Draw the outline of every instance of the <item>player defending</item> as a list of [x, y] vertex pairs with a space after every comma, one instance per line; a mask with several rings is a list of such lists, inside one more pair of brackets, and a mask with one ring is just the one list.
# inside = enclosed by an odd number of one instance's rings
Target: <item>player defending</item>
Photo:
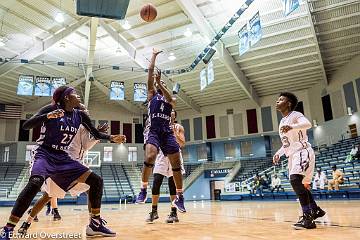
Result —
[[[158, 215], [157, 209], [159, 198], [160, 190], [164, 177], [168, 177], [168, 183], [171, 203], [176, 197], [176, 189], [175, 184], [173, 178], [173, 174], [168, 158], [164, 156], [160, 149], [155, 162], [155, 166], [153, 171], [154, 177], [152, 188], [152, 210], [149, 214], [149, 216], [146, 221], [148, 223], [153, 223], [153, 221], [159, 218]], [[171, 124], [176, 140], [181, 148], [185, 146], [185, 142], [184, 129], [181, 125], [176, 122], [176, 112], [174, 109], [171, 114]], [[177, 214], [177, 208], [172, 205], [170, 213], [166, 219], [166, 223], [170, 223], [179, 222]], [[181, 162], [181, 171], [183, 175], [185, 171], [183, 164], [183, 160], [180, 152]]]
[[[150, 175], [160, 148], [164, 155], [168, 157], [172, 168], [174, 181], [176, 186], [176, 197], [172, 204], [181, 212], [186, 212], [184, 201], [182, 185], [181, 163], [179, 150], [179, 146], [171, 128], [170, 129], [171, 112], [175, 105], [175, 100], [170, 93], [165, 84], [161, 79], [161, 73], [154, 74], [155, 63], [157, 55], [162, 52], [154, 50], [149, 68], [147, 85], [148, 89], [148, 111], [149, 131], [145, 147], [145, 159], [142, 174], [141, 190], [136, 201], [138, 203], [145, 203], [147, 199], [147, 192], [148, 180]], [[154, 79], [156, 80], [156, 84], [154, 84]]]
[[282, 142], [282, 146], [276, 153], [273, 158], [273, 163], [277, 165], [282, 155], [286, 155], [288, 158], [288, 167], [291, 185], [298, 197], [303, 211], [303, 215], [298, 222], [293, 225], [295, 229], [311, 229], [316, 228], [315, 219], [324, 216], [325, 212], [316, 204], [310, 191], [310, 186], [314, 170], [315, 162], [315, 155], [307, 138], [306, 130], [312, 127], [312, 126], [308, 119], [301, 113], [294, 110], [298, 103], [298, 99], [294, 94], [287, 92], [280, 93], [280, 95], [276, 103], [276, 109], [281, 112], [283, 117], [280, 122], [279, 127], [279, 134]]

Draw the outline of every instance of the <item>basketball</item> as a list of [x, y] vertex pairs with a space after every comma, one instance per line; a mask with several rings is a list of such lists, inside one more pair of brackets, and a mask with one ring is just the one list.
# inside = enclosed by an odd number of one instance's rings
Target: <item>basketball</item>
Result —
[[141, 10], [140, 13], [141, 18], [145, 21], [147, 22], [151, 22], [155, 19], [157, 15], [157, 11], [154, 5], [153, 5], [149, 3], [145, 5], [144, 5]]

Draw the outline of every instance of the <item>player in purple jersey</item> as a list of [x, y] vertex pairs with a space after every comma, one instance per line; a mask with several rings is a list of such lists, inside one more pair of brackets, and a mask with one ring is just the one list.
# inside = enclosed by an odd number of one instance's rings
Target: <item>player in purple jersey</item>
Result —
[[[153, 50], [153, 53], [149, 68], [147, 85], [148, 89], [148, 119], [149, 129], [145, 149], [145, 159], [142, 174], [141, 190], [136, 201], [138, 203], [145, 203], [147, 199], [147, 191], [148, 181], [157, 156], [160, 149], [169, 160], [172, 166], [173, 176], [176, 187], [176, 198], [173, 202], [174, 206], [181, 212], [187, 212], [184, 205], [183, 188], [183, 182], [181, 171], [181, 163], [179, 149], [179, 145], [170, 126], [171, 116], [172, 109], [175, 107], [176, 99], [171, 94], [167, 88], [165, 82], [161, 80], [161, 73], [159, 70], [155, 75], [154, 72], [156, 57], [161, 51]], [[156, 83], [153, 82], [155, 78]]]
[[122, 135], [109, 135], [99, 132], [91, 123], [91, 121], [87, 114], [74, 108], [79, 107], [80, 102], [80, 98], [76, 93], [75, 88], [65, 86], [57, 88], [53, 95], [53, 103], [44, 107], [36, 114], [24, 123], [23, 128], [29, 129], [41, 126], [41, 133], [37, 143], [37, 148], [35, 149], [34, 160], [30, 176], [29, 181], [18, 197], [12, 210], [8, 221], [5, 227], [0, 231], [0, 240], [8, 240], [14, 228], [29, 206], [36, 195], [40, 190], [46, 179], [49, 178], [66, 192], [79, 182], [83, 182], [90, 186], [89, 193], [89, 198], [92, 208], [90, 222], [86, 230], [87, 235], [115, 236], [116, 234], [104, 226], [105, 221], [100, 216], [101, 201], [103, 190], [103, 179], [91, 171], [79, 162], [72, 159], [66, 152], [81, 123], [96, 139], [103, 139], [110, 140], [117, 143], [122, 143], [127, 139]]

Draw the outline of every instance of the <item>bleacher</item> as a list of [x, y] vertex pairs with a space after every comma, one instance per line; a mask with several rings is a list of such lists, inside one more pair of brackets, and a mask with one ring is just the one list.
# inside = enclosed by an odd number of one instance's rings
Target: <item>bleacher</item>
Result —
[[25, 171], [28, 167], [23, 163], [2, 163], [0, 167], [0, 197], [7, 197], [8, 195], [16, 184], [17, 181], [22, 178], [25, 173]]
[[236, 175], [233, 180], [233, 182], [241, 182], [247, 179], [252, 177], [257, 173], [262, 171], [272, 166], [272, 160], [269, 158], [255, 158], [253, 159], [240, 160], [241, 162], [241, 167], [239, 171]]
[[[332, 171], [331, 167], [335, 164], [339, 170], [341, 170], [344, 174], [345, 182], [340, 185], [340, 191], [328, 191], [326, 184], [325, 190], [314, 191], [315, 198], [321, 198], [325, 199], [336, 198], [348, 198], [352, 196], [356, 197], [360, 197], [360, 161], [356, 160], [350, 162], [346, 162], [346, 157], [350, 152], [353, 145], [358, 145], [360, 142], [360, 137], [357, 138], [345, 139], [327, 147], [321, 149], [316, 155], [316, 168], [321, 166], [321, 170], [326, 173], [328, 181], [332, 179]], [[291, 199], [296, 198], [288, 178], [288, 171], [285, 165], [284, 169], [281, 167], [263, 168], [250, 171], [249, 178], [245, 179], [238, 176], [235, 181], [245, 181], [253, 184], [252, 176], [250, 175], [256, 172], [262, 173], [267, 172], [271, 177], [276, 173], [281, 179], [281, 184], [285, 191], [285, 193], [270, 193], [269, 189], [263, 190], [263, 196], [259, 196], [255, 194], [250, 194], [247, 189], [240, 193], [243, 194], [242, 199], [277, 199], [282, 198]], [[238, 175], [242, 174], [240, 170]], [[263, 174], [259, 175], [263, 177]]]

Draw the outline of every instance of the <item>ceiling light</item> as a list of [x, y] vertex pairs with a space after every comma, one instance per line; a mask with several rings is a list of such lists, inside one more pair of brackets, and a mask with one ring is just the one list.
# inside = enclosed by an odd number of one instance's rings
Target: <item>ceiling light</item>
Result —
[[192, 33], [190, 29], [188, 27], [184, 33], [184, 36], [187, 37], [193, 36], [192, 35]]
[[59, 23], [63, 23], [64, 22], [64, 18], [63, 13], [59, 12], [58, 12], [55, 17], [55, 21]]
[[66, 46], [65, 41], [64, 43], [63, 41], [59, 43], [59, 47], [62, 48], [66, 48]]
[[121, 25], [123, 29], [127, 30], [131, 29], [131, 25], [130, 24], [126, 19]]
[[121, 55], [122, 53], [122, 51], [120, 47], [118, 47], [115, 52], [117, 56]]
[[171, 52], [168, 57], [169, 60], [172, 61], [176, 59], [176, 57], [173, 52]]

